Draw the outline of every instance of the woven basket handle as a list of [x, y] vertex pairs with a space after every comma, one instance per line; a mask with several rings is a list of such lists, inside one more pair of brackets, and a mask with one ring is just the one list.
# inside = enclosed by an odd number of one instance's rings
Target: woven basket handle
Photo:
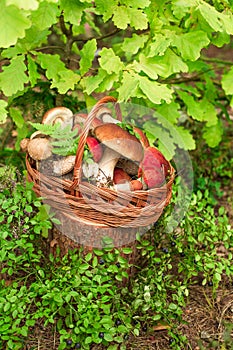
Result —
[[122, 116], [121, 112], [120, 107], [115, 98], [111, 96], [106, 96], [98, 101], [93, 108], [92, 108], [85, 121], [83, 130], [80, 136], [80, 138], [77, 149], [75, 162], [73, 174], [73, 179], [72, 184], [70, 188], [72, 189], [76, 188], [79, 184], [81, 175], [81, 168], [84, 150], [85, 145], [86, 143], [86, 139], [88, 135], [91, 125], [97, 113], [105, 104], [110, 102], [114, 104], [117, 120], [122, 121]]

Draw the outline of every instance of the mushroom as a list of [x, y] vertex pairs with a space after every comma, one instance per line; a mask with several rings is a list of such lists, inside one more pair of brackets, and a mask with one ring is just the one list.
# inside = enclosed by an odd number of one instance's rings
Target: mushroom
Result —
[[142, 183], [138, 180], [132, 180], [131, 178], [123, 169], [115, 167], [114, 172], [113, 181], [117, 190], [131, 190], [129, 191], [141, 190], [143, 187]]
[[124, 130], [119, 126], [113, 123], [108, 123], [96, 127], [93, 132], [95, 136], [105, 147], [103, 155], [99, 163], [100, 172], [102, 173], [105, 178], [104, 182], [113, 180], [113, 175], [114, 169], [120, 157], [124, 157], [136, 162], [140, 162], [143, 157], [143, 151], [142, 146], [139, 140], [133, 135]]
[[44, 115], [42, 120], [42, 124], [48, 124], [53, 125], [59, 123], [60, 123], [62, 128], [68, 127], [69, 125], [71, 129], [73, 126], [74, 120], [73, 112], [69, 109], [65, 107], [55, 107], [53, 108], [48, 110]]
[[[80, 134], [83, 128], [83, 126], [86, 120], [88, 115], [84, 113], [77, 113], [75, 114], [74, 115], [74, 124], [73, 129], [76, 128], [78, 129], [78, 134]], [[102, 125], [103, 123], [100, 119], [96, 118], [93, 119], [90, 130], [92, 130], [99, 125]]]
[[166, 177], [169, 173], [170, 170], [169, 163], [160, 151], [154, 147], [147, 147], [144, 151], [144, 156], [142, 161], [140, 164], [138, 172], [138, 177], [142, 177], [144, 181], [148, 188], [160, 187], [164, 182]]
[[98, 175], [99, 167], [97, 163], [99, 162], [102, 157], [103, 153], [102, 145], [99, 143], [97, 139], [91, 136], [88, 136], [86, 139], [86, 144], [88, 145], [90, 152], [92, 155], [94, 162], [92, 162], [84, 161], [82, 165], [82, 171], [84, 176], [89, 179], [93, 179], [97, 177]]
[[52, 146], [50, 142], [47, 138], [42, 137], [38, 137], [29, 140], [27, 148], [27, 151], [31, 158], [37, 161], [45, 160], [45, 159], [49, 158], [52, 154]]
[[113, 177], [113, 183], [115, 184], [115, 188], [118, 190], [131, 190], [131, 186], [130, 184], [131, 178], [125, 171], [120, 168], [115, 167]]
[[139, 176], [145, 170], [151, 168], [156, 168], [160, 169], [163, 173], [165, 177], [168, 175], [169, 175], [170, 168], [169, 163], [163, 155], [157, 148], [153, 147], [147, 147], [144, 151], [144, 156], [139, 168]]
[[95, 137], [89, 136], [86, 139], [86, 144], [87, 144], [89, 148], [93, 158], [95, 162], [99, 162], [102, 157], [103, 153], [103, 151], [102, 146]]
[[21, 140], [20, 143], [20, 147], [22, 151], [22, 152], [26, 152], [28, 147], [28, 145], [30, 141], [30, 139], [29, 138], [25, 138]]
[[64, 175], [72, 171], [74, 167], [75, 161], [76, 156], [70, 155], [65, 157], [64, 157], [61, 159], [54, 161], [53, 162], [53, 171], [55, 175], [59, 176]]
[[139, 165], [135, 162], [125, 158], [121, 158], [118, 160], [117, 167], [122, 169], [128, 174], [132, 176], [134, 176], [138, 174]]
[[112, 117], [112, 112], [109, 108], [105, 107], [102, 107], [96, 114], [96, 118], [100, 120], [104, 123], [119, 123], [119, 120], [116, 119]]
[[144, 171], [143, 174], [143, 180], [149, 189], [152, 188], [161, 187], [165, 180], [165, 177], [162, 171], [158, 168], [152, 167], [154, 168], [149, 168]]
[[131, 180], [130, 184], [131, 186], [131, 190], [135, 191], [137, 190], [141, 190], [143, 189], [143, 185], [142, 182], [136, 179], [132, 180]]

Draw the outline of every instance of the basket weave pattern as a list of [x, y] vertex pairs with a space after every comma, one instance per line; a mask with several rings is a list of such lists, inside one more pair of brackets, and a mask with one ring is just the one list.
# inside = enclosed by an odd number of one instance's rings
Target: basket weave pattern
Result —
[[117, 191], [110, 188], [98, 187], [88, 182], [81, 179], [83, 154], [86, 141], [90, 128], [91, 124], [97, 113], [105, 104], [110, 102], [114, 104], [117, 118], [121, 121], [121, 113], [119, 105], [113, 97], [107, 96], [99, 101], [93, 108], [86, 119], [83, 130], [80, 136], [73, 173], [73, 180], [68, 180], [60, 177], [48, 176], [39, 172], [28, 154], [26, 156], [26, 164], [28, 175], [28, 180], [34, 183], [34, 190], [38, 196], [42, 196], [46, 201], [56, 212], [60, 212], [75, 224], [78, 222], [87, 225], [92, 225], [103, 228], [148, 226], [158, 220], [162, 213], [164, 208], [170, 201], [175, 174], [174, 169], [169, 162], [170, 174], [167, 183], [160, 187], [147, 190], [129, 191]]

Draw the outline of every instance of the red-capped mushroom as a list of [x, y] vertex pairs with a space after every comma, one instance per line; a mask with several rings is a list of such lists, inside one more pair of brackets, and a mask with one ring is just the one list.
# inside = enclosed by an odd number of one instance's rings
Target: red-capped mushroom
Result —
[[102, 157], [103, 153], [103, 151], [102, 146], [95, 137], [89, 136], [86, 139], [86, 144], [87, 144], [92, 155], [93, 159], [95, 162], [99, 162]]
[[117, 190], [131, 190], [131, 183], [130, 185], [131, 178], [123, 169], [119, 168], [116, 167], [114, 170], [113, 181]]
[[161, 170], [158, 168], [152, 167], [154, 168], [150, 168], [143, 171], [143, 180], [149, 189], [154, 188], [161, 187], [165, 181], [165, 177]]
[[169, 175], [170, 168], [169, 163], [163, 155], [157, 148], [153, 147], [147, 147], [144, 151], [144, 156], [142, 161], [140, 164], [139, 171], [138, 175], [141, 176], [142, 172], [143, 172], [148, 169], [154, 168], [157, 169], [161, 169], [165, 177]]

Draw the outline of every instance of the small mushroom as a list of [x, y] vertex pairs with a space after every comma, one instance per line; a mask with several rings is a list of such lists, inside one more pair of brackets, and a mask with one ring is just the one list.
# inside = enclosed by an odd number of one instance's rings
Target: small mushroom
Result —
[[119, 126], [115, 124], [111, 123], [107, 123], [96, 127], [93, 132], [95, 136], [105, 147], [103, 155], [99, 163], [100, 170], [105, 177], [107, 181], [112, 181], [114, 169], [120, 157], [124, 157], [136, 162], [140, 162], [143, 157], [143, 150], [140, 141], [133, 135], [124, 130]]
[[54, 107], [46, 112], [43, 117], [42, 122], [42, 124], [48, 124], [53, 125], [59, 123], [60, 123], [62, 128], [68, 127], [69, 125], [71, 129], [73, 126], [74, 119], [73, 114], [73, 112], [69, 109], [65, 107]]
[[137, 179], [132, 180], [130, 181], [131, 189], [131, 190], [135, 191], [144, 189], [143, 188], [143, 186], [142, 182]]
[[30, 141], [30, 139], [29, 138], [25, 138], [21, 140], [20, 143], [20, 147], [22, 151], [22, 152], [26, 152], [28, 147], [28, 145]]
[[65, 157], [64, 157], [61, 159], [54, 161], [53, 162], [53, 171], [55, 175], [59, 176], [64, 175], [72, 171], [74, 167], [75, 163], [75, 160], [76, 156], [70, 155]]
[[50, 142], [47, 138], [38, 137], [33, 139], [32, 139], [28, 142], [27, 151], [31, 158], [37, 161], [45, 160], [45, 159], [49, 158], [52, 154], [52, 146]]
[[118, 190], [129, 190], [127, 191], [131, 190], [131, 186], [130, 184], [131, 178], [125, 171], [120, 168], [115, 167], [114, 172], [113, 179], [114, 185], [115, 183], [115, 188]]
[[105, 107], [102, 107], [96, 114], [96, 118], [100, 120], [104, 123], [117, 123], [120, 121], [112, 117], [112, 112], [109, 108]]

